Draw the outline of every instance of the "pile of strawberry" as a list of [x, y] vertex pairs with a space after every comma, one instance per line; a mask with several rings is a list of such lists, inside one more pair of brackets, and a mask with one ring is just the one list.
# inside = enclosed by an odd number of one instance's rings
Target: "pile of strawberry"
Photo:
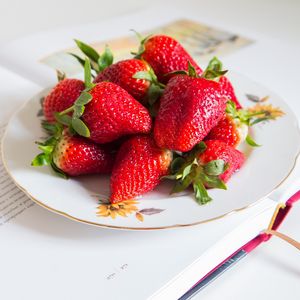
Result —
[[44, 99], [43, 110], [46, 121], [42, 122], [44, 128], [49, 132], [50, 136], [46, 141], [38, 144], [42, 152], [32, 162], [33, 166], [50, 165], [59, 174], [71, 176], [96, 173], [101, 174], [110, 174], [110, 202], [114, 203], [129, 200], [152, 190], [165, 178], [175, 181], [173, 192], [180, 192], [191, 186], [194, 190], [196, 201], [202, 205], [212, 200], [207, 192], [208, 187], [226, 189], [226, 183], [234, 172], [240, 169], [245, 159], [244, 154], [235, 148], [245, 140], [253, 146], [257, 146], [248, 134], [248, 126], [271, 117], [262, 112], [254, 113], [242, 108], [235, 95], [233, 87], [223, 71], [221, 62], [216, 58], [212, 59], [207, 68], [203, 71], [181, 45], [170, 36], [156, 35], [141, 40], [140, 48], [133, 58], [113, 63], [113, 55], [107, 46], [102, 55], [86, 44], [76, 40], [77, 45], [86, 57], [85, 59], [73, 54], [84, 67], [84, 80], [63, 78]]

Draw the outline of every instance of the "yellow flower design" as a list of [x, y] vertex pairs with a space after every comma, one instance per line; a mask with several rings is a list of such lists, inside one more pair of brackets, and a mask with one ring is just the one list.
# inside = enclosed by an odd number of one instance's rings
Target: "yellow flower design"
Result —
[[252, 113], [250, 114], [255, 114], [256, 118], [261, 118], [270, 119], [274, 120], [284, 115], [284, 113], [280, 108], [272, 106], [271, 104], [262, 104], [258, 103], [252, 107], [248, 108], [248, 112]]
[[97, 208], [97, 215], [103, 217], [110, 217], [113, 219], [115, 219], [117, 215], [124, 217], [134, 212], [138, 211], [136, 204], [138, 204], [138, 202], [134, 200], [129, 200], [114, 204], [108, 203], [101, 203]]

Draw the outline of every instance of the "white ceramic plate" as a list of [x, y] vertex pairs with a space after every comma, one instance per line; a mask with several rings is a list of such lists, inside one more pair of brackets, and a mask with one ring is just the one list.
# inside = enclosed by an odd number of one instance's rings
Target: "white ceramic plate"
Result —
[[46, 167], [35, 168], [30, 166], [31, 159], [39, 152], [34, 142], [44, 136], [37, 113], [40, 109], [40, 99], [46, 91], [37, 95], [24, 105], [12, 118], [7, 127], [2, 145], [3, 160], [10, 175], [19, 187], [35, 201], [50, 210], [75, 220], [94, 225], [120, 229], [160, 229], [194, 225], [221, 217], [230, 213], [243, 209], [267, 196], [287, 178], [294, 166], [300, 149], [300, 140], [297, 119], [282, 99], [260, 85], [239, 74], [231, 74], [231, 79], [236, 89], [237, 94], [243, 106], [254, 105], [245, 97], [245, 93], [257, 95], [261, 97], [269, 95], [271, 104], [279, 107], [285, 112], [285, 116], [276, 121], [255, 127], [253, 133], [255, 140], [264, 146], [254, 149], [244, 148], [247, 160], [242, 170], [233, 176], [228, 185], [228, 190], [214, 190], [208, 191], [214, 200], [208, 205], [200, 206], [194, 201], [192, 192], [174, 196], [168, 195], [171, 187], [168, 183], [164, 183], [155, 190], [137, 199], [137, 203], [129, 203], [121, 209], [120, 214], [126, 212], [128, 217], [121, 216], [117, 212], [119, 208], [115, 207], [108, 212], [108, 206], [102, 206], [101, 210], [102, 214], [111, 214], [106, 217], [97, 215], [99, 196], [103, 199], [109, 195], [109, 178], [104, 176], [88, 176], [67, 180], [54, 176], [51, 170]]

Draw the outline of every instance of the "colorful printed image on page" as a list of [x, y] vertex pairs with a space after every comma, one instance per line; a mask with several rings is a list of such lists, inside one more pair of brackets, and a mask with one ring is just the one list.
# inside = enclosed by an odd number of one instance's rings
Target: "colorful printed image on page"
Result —
[[[189, 20], [178, 20], [161, 27], [141, 33], [144, 36], [157, 33], [169, 35], [173, 37], [183, 44], [186, 49], [200, 64], [205, 64], [213, 56], [223, 56], [252, 43], [253, 41], [233, 33], [231, 33], [202, 24]], [[134, 33], [129, 33], [128, 36], [106, 41], [94, 42], [91, 44], [95, 49], [101, 53], [107, 44], [113, 51], [116, 61], [130, 57], [130, 52], [137, 50], [139, 43]], [[62, 51], [54, 53], [42, 59], [41, 62], [55, 69], [63, 70], [69, 76], [75, 75], [83, 70], [76, 60], [67, 53], [73, 53], [81, 56], [79, 49], [78, 51], [75, 47], [71, 49], [66, 49]]]

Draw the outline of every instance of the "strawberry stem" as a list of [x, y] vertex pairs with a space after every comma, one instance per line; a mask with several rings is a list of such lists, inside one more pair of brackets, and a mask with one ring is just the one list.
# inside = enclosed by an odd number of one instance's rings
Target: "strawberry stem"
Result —
[[142, 54], [144, 53], [145, 49], [145, 45], [146, 41], [153, 35], [149, 35], [145, 37], [144, 37], [139, 33], [136, 31], [132, 29], [130, 30], [133, 31], [137, 37], [140, 43], [139, 47], [137, 52], [131, 51], [130, 53], [135, 56], [133, 57], [136, 58], [140, 59]]
[[67, 114], [73, 111], [74, 109], [74, 105], [58, 113], [58, 115], [61, 115], [59, 116]]
[[[56, 119], [60, 124], [68, 126], [71, 133], [75, 132], [80, 135], [84, 137], [90, 137], [90, 131], [84, 122], [80, 119], [83, 114], [85, 110], [85, 105], [89, 103], [92, 99], [92, 95], [88, 92], [96, 85], [91, 82], [91, 67], [90, 62], [87, 58], [84, 65], [85, 75], [85, 85], [86, 87], [81, 93], [72, 106], [66, 109], [61, 112], [55, 114]], [[72, 117], [66, 114], [72, 113]]]
[[63, 133], [63, 127], [62, 125], [57, 123], [55, 124], [50, 124], [44, 121], [43, 120], [42, 127], [47, 129], [51, 129], [51, 136], [44, 142], [36, 142], [37, 145], [38, 143], [38, 148], [43, 152], [39, 154], [32, 160], [31, 165], [32, 166], [36, 167], [37, 166], [51, 166], [54, 172], [58, 175], [64, 178], [67, 178], [67, 175], [54, 164], [53, 158], [53, 154], [55, 150], [57, 144], [61, 137]]
[[66, 78], [66, 74], [63, 72], [59, 70], [56, 70], [56, 73], [58, 81], [59, 82], [65, 79]]
[[[162, 94], [166, 86], [158, 81], [158, 79], [154, 72], [154, 71], [149, 65], [149, 70], [147, 71], [139, 71], [135, 73], [132, 77], [136, 79], [140, 79], [149, 81], [150, 85], [148, 89], [146, 98], [150, 107], [149, 106], [150, 113], [152, 109], [154, 104], [159, 98]], [[150, 114], [153, 115], [153, 113]]]
[[277, 109], [275, 109], [270, 105], [260, 105], [257, 111], [257, 105], [254, 106], [246, 109], [238, 109], [237, 110], [236, 105], [233, 101], [229, 100], [227, 103], [226, 110], [226, 114], [235, 119], [239, 119], [241, 123], [243, 123], [247, 125], [248, 126], [252, 126], [261, 122], [265, 121], [274, 120], [284, 114], [281, 110]]
[[186, 75], [194, 78], [198, 78], [200, 77], [198, 73], [197, 73], [195, 68], [188, 60], [188, 70], [178, 70], [170, 72], [166, 74], [164, 74], [164, 78], [165, 77], [173, 75]]
[[[99, 54], [94, 48], [87, 44], [81, 41], [75, 39], [75, 42], [78, 47], [84, 55], [88, 58], [90, 65], [91, 69], [95, 71], [98, 74], [113, 63], [113, 55], [108, 45], [106, 45], [103, 53]], [[84, 59], [77, 55], [72, 53], [68, 54], [72, 55], [84, 68], [86, 63]]]
[[213, 57], [210, 61], [207, 67], [202, 74], [201, 77], [206, 79], [213, 80], [218, 80], [219, 78], [227, 73], [227, 70], [222, 70], [223, 68], [222, 62], [216, 57]]

